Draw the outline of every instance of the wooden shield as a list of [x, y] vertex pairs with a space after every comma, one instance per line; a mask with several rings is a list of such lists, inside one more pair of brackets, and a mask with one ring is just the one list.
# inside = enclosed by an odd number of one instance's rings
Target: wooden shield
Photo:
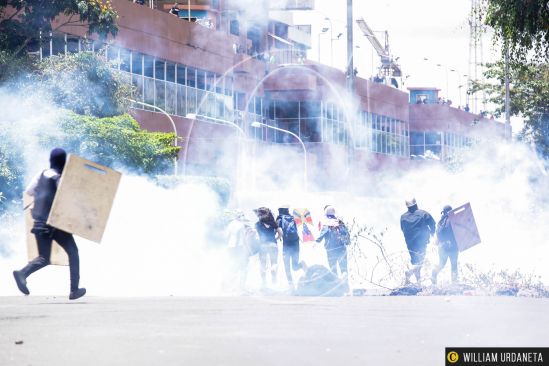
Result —
[[[38, 256], [38, 249], [36, 240], [35, 235], [30, 232], [33, 226], [33, 221], [31, 213], [33, 199], [34, 198], [24, 193], [23, 200], [25, 208], [26, 206], [25, 219], [25, 224], [27, 247], [28, 256], [29, 262]], [[53, 265], [68, 265], [68, 256], [64, 250], [53, 240], [52, 247], [50, 258], [50, 263]]]
[[104, 232], [121, 177], [121, 173], [74, 155], [69, 155], [62, 175], [47, 223], [52, 226], [95, 242], [100, 243]]
[[467, 203], [457, 208], [456, 208], [449, 212], [449, 218], [454, 236], [456, 240], [459, 250], [463, 251], [476, 245], [481, 242], [480, 236], [475, 221], [470, 203]]

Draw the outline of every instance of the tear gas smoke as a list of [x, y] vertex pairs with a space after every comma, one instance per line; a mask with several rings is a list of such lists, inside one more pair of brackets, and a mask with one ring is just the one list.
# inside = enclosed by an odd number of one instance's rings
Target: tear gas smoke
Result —
[[[302, 181], [303, 162], [299, 150], [277, 146], [275, 150], [257, 149], [255, 154], [247, 154], [244, 163], [250, 171], [248, 179], [253, 179], [252, 189], [237, 194], [231, 205], [245, 210], [250, 220], [256, 220], [250, 209], [268, 205], [276, 214], [276, 208], [283, 204], [310, 209], [316, 226], [326, 204], [334, 205], [338, 214], [348, 221], [353, 218], [381, 230], [388, 228], [383, 242], [389, 252], [398, 253], [407, 259], [406, 249], [399, 225], [399, 217], [405, 210], [404, 200], [415, 196], [420, 207], [430, 212], [436, 220], [445, 203], [456, 207], [467, 202], [471, 202], [482, 240], [481, 244], [461, 254], [459, 263], [472, 262], [484, 268], [518, 268], [525, 272], [535, 272], [549, 282], [549, 269], [543, 262], [548, 253], [549, 221], [549, 179], [540, 172], [537, 157], [528, 148], [519, 144], [490, 142], [476, 147], [467, 153], [461, 171], [449, 172], [442, 164], [422, 164], [406, 171], [352, 172], [352, 181], [339, 190], [329, 192], [318, 190], [318, 184], [323, 178], [322, 171], [309, 180], [309, 189], [305, 192]], [[120, 186], [102, 244], [89, 243], [77, 238], [81, 255], [81, 284], [89, 288], [90, 295], [222, 295], [228, 269], [223, 242], [207, 245], [212, 219], [222, 211], [214, 193], [204, 186], [187, 184], [174, 189], [162, 188], [142, 177], [125, 175]], [[40, 135], [61, 133], [56, 127], [56, 120], [64, 113], [40, 97], [15, 95], [3, 91], [0, 96], [0, 108], [3, 112], [2, 131], [14, 146], [21, 146], [26, 182], [47, 165], [48, 149], [40, 146]], [[0, 295], [14, 295], [18, 293], [11, 281], [11, 271], [22, 266], [26, 261], [23, 218], [17, 206], [15, 219], [3, 221], [0, 233], [0, 261]], [[68, 268], [51, 266], [28, 279], [32, 294], [66, 294], [68, 290]], [[327, 263], [322, 246], [304, 243], [301, 256], [308, 264]], [[257, 259], [253, 258], [249, 270], [248, 286], [257, 287], [260, 281]], [[233, 148], [218, 159], [236, 159]], [[376, 256], [376, 248], [366, 248], [366, 255], [372, 258]], [[360, 195], [354, 193], [353, 182], [360, 185]], [[285, 283], [282, 269], [279, 273], [279, 283]], [[336, 164], [346, 158], [336, 156], [333, 160]], [[357, 283], [352, 285], [363, 287], [369, 284]], [[367, 261], [361, 265], [368, 266], [372, 263]]]

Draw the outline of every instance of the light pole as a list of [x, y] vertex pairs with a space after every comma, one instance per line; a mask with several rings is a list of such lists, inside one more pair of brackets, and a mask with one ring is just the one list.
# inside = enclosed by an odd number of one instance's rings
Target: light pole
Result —
[[243, 129], [235, 123], [231, 121], [216, 118], [203, 115], [199, 115], [194, 113], [188, 113], [186, 116], [187, 119], [196, 120], [200, 118], [206, 121], [210, 120], [212, 121], [219, 122], [224, 124], [229, 125], [235, 128], [241, 133], [244, 138], [246, 134]]
[[322, 31], [318, 33], [318, 62], [320, 63], [321, 52], [320, 51], [320, 36], [328, 31], [328, 28], [326, 27], [324, 27], [320, 30]]
[[329, 22], [330, 26], [329, 25], [330, 33], [330, 65], [333, 67], [333, 27], [332, 21], [329, 17], [325, 17], [324, 20], [326, 20]]
[[445, 92], [446, 96], [446, 100], [448, 100], [449, 90], [448, 91], [449, 86], [448, 85], [448, 69], [446, 65], [441, 64], [437, 64], [438, 67], [443, 67], [445, 69], [446, 79], [446, 90]]
[[[178, 146], [177, 141], [178, 143], [178, 135], [176, 126], [173, 120], [169, 114], [164, 110], [158, 107], [144, 102], [138, 101], [136, 101], [132, 99], [126, 98], [129, 101], [133, 103], [139, 104], [147, 107], [155, 109], [167, 116], [171, 123], [174, 131], [175, 136], [174, 141], [174, 147]], [[174, 158], [174, 175], [178, 176], [178, 171], [177, 158]], [[184, 164], [186, 163], [184, 160]]]
[[303, 150], [304, 162], [304, 168], [303, 177], [304, 187], [305, 191], [307, 189], [308, 175], [308, 174], [307, 151], [304, 143], [300, 138], [299, 136], [294, 133], [293, 132], [276, 127], [272, 126], [259, 122], [256, 121], [251, 123], [251, 126], [255, 128], [265, 127], [285, 133], [289, 134], [294, 137], [299, 141], [301, 145]]

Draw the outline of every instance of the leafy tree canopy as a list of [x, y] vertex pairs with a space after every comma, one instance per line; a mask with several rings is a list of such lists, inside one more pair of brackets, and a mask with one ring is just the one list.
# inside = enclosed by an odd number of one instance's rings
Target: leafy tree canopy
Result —
[[121, 166], [139, 173], [151, 175], [171, 172], [174, 160], [181, 148], [172, 146], [175, 138], [174, 133], [149, 132], [142, 129], [134, 118], [127, 114], [112, 117], [100, 118], [71, 113], [59, 123], [64, 135], [56, 142], [54, 137], [50, 142], [51, 146], [56, 145], [65, 147], [68, 152], [74, 153], [107, 166]]
[[[101, 38], [105, 38], [109, 35], [116, 36], [118, 29], [115, 23], [117, 14], [109, 0], [51, 0], [47, 1], [39, 0], [0, 0], [0, 49], [10, 50], [16, 56], [31, 43], [38, 43], [40, 39], [40, 33], [46, 34], [67, 25], [82, 25], [88, 27], [88, 34], [98, 34]], [[52, 23], [59, 15], [63, 15], [53, 29]]]
[[549, 0], [483, 0], [482, 12], [477, 16], [485, 16], [485, 23], [493, 29], [495, 33], [495, 38], [503, 44], [507, 44], [509, 48], [511, 59], [525, 61], [531, 55], [535, 60], [542, 61], [549, 61]]
[[124, 75], [107, 63], [104, 57], [90, 52], [82, 52], [80, 53], [48, 57], [38, 64], [35, 76], [40, 86], [51, 95], [55, 103], [62, 107], [69, 109], [79, 114], [91, 115], [99, 117], [106, 117], [121, 114], [127, 109], [132, 88], [130, 80], [126, 79]]
[[[510, 90], [510, 114], [523, 117], [525, 125], [519, 135], [523, 140], [534, 142], [541, 156], [549, 159], [549, 63], [531, 63], [511, 62], [509, 66]], [[484, 74], [488, 82], [483, 83], [475, 82], [471, 91], [485, 91], [488, 102], [497, 105], [494, 114], [499, 116], [505, 113], [505, 73], [504, 63], [501, 61], [494, 64], [487, 65], [487, 70]]]

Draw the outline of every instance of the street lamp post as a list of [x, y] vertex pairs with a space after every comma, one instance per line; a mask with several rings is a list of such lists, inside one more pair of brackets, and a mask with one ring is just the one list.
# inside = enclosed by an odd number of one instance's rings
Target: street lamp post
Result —
[[324, 20], [327, 20], [330, 24], [329, 29], [330, 27], [330, 64], [333, 68], [333, 39], [334, 41], [333, 34], [333, 26], [332, 21], [329, 17], [325, 17]]
[[328, 29], [327, 27], [323, 27], [319, 33], [318, 36], [318, 62], [320, 63], [321, 54], [320, 49], [320, 36], [328, 31]]
[[209, 120], [222, 123], [228, 125], [229, 125], [235, 128], [241, 133], [244, 138], [246, 134], [243, 129], [235, 123], [231, 121], [216, 118], [202, 115], [200, 115], [193, 113], [188, 113], [186, 116], [187, 119], [196, 120], [199, 118], [201, 118], [207, 121]]
[[[132, 99], [126, 98], [129, 101], [133, 103], [139, 104], [147, 107], [155, 109], [167, 116], [171, 123], [175, 134], [174, 143], [174, 147], [178, 146], [177, 141], [178, 143], [178, 135], [176, 125], [170, 115], [163, 109], [153, 105], [144, 102], [138, 101]], [[177, 158], [174, 158], [174, 175], [178, 176], [178, 171]]]
[[438, 67], [443, 67], [445, 69], [446, 79], [446, 90], [445, 92], [446, 96], [446, 100], [448, 100], [449, 92], [448, 87], [449, 89], [448, 82], [448, 69], [446, 65], [441, 64], [437, 64]]
[[303, 175], [304, 189], [307, 190], [308, 174], [307, 151], [304, 143], [300, 138], [299, 136], [294, 133], [293, 132], [276, 127], [272, 126], [259, 122], [256, 121], [251, 123], [251, 126], [255, 128], [265, 127], [285, 133], [289, 134], [294, 137], [299, 141], [301, 145], [303, 150], [304, 162], [304, 168]]

